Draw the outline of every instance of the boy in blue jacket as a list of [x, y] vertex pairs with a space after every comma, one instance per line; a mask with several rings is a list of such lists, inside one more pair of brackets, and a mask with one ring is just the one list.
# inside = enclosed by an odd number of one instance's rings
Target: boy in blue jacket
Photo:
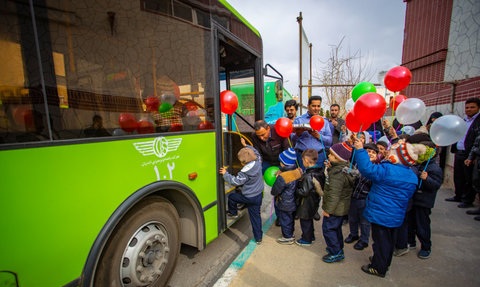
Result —
[[374, 253], [370, 264], [364, 265], [361, 269], [368, 274], [384, 277], [391, 263], [394, 249], [395, 235], [396, 228], [402, 225], [405, 215], [409, 199], [411, 198], [416, 189], [418, 181], [415, 174], [410, 168], [416, 161], [420, 152], [416, 147], [409, 143], [402, 142], [399, 144], [393, 145], [388, 156], [387, 160], [379, 164], [373, 164], [370, 159], [360, 140], [354, 136], [354, 159], [361, 174], [372, 181], [372, 185], [368, 195], [364, 215], [371, 225], [373, 244], [372, 248]]
[[293, 244], [295, 240], [294, 235], [294, 218], [296, 209], [295, 192], [297, 180], [301, 177], [302, 174], [301, 169], [297, 168], [295, 151], [292, 147], [280, 153], [279, 158], [281, 171], [271, 189], [271, 193], [274, 197], [274, 202], [275, 212], [277, 216], [280, 227], [281, 227], [282, 236], [276, 240], [280, 244]]

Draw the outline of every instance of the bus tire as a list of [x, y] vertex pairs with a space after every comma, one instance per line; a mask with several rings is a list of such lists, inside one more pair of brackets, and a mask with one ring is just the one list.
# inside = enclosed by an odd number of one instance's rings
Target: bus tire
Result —
[[129, 211], [120, 222], [110, 237], [103, 251], [96, 269], [94, 282], [93, 286], [120, 286], [124, 287], [137, 286], [165, 286], [175, 266], [180, 249], [179, 232], [179, 215], [171, 203], [160, 197], [154, 196], [143, 200]]

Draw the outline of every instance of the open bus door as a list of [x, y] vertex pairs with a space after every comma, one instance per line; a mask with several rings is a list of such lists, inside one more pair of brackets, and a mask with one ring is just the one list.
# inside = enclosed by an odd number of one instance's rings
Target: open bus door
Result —
[[[231, 115], [220, 113], [222, 133], [221, 131], [221, 137], [217, 139], [220, 143], [219, 160], [219, 167], [224, 166], [228, 166], [228, 173], [235, 174], [241, 170], [242, 166], [238, 160], [237, 153], [243, 146], [240, 139], [244, 138], [247, 144], [251, 144], [251, 135], [254, 130], [253, 125], [256, 120], [263, 118], [263, 81], [262, 74], [261, 57], [240, 42], [236, 41], [234, 37], [227, 36], [227, 32], [223, 31], [218, 35], [218, 57], [219, 93], [224, 90], [231, 90], [233, 85], [244, 84], [250, 88], [241, 94], [237, 94], [238, 102], [238, 109]], [[219, 190], [224, 196], [219, 195], [219, 206], [219, 212], [223, 214], [224, 222], [220, 223], [220, 229], [225, 229], [235, 221], [227, 218], [227, 200], [228, 194], [235, 191], [235, 187], [228, 185], [219, 174]]]

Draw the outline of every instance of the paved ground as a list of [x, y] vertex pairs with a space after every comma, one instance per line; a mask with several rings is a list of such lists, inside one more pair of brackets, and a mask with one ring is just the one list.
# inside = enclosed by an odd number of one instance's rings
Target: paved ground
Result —
[[[331, 264], [324, 263], [321, 258], [325, 253], [325, 243], [321, 230], [321, 221], [315, 223], [316, 242], [308, 248], [295, 245], [281, 245], [276, 243], [275, 239], [280, 236], [279, 227], [273, 226], [269, 227], [267, 219], [267, 228], [262, 245], [256, 246], [253, 242], [247, 246], [217, 282], [215, 286], [243, 287], [250, 286], [371, 286], [480, 286], [480, 269], [480, 221], [473, 220], [473, 216], [465, 214], [465, 209], [456, 208], [456, 203], [443, 201], [447, 197], [452, 196], [452, 191], [448, 189], [441, 189], [438, 193], [435, 207], [432, 211], [432, 254], [430, 258], [425, 260], [419, 259], [416, 255], [418, 248], [401, 257], [394, 257], [390, 270], [385, 278], [368, 275], [361, 271], [360, 267], [368, 262], [368, 258], [372, 253], [371, 246], [362, 251], [355, 250], [352, 245], [346, 244], [344, 251], [347, 258], [342, 262]], [[297, 238], [302, 234], [297, 220], [295, 233]], [[344, 225], [343, 230], [344, 238], [348, 233], [348, 226]], [[270, 208], [266, 207], [264, 217], [270, 212]], [[266, 198], [267, 205], [270, 199]]]

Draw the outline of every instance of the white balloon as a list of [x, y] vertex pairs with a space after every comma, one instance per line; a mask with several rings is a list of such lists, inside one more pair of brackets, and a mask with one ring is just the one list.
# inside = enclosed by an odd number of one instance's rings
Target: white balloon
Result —
[[404, 133], [409, 135], [413, 135], [415, 131], [415, 128], [411, 126], [405, 126], [400, 130]]
[[430, 130], [430, 136], [432, 140], [436, 145], [441, 146], [447, 146], [452, 144], [458, 141], [463, 138], [466, 134], [468, 128], [466, 123], [463, 119], [456, 115], [445, 115], [438, 118], [432, 123]]
[[417, 98], [408, 98], [399, 104], [396, 113], [396, 117], [398, 122], [402, 124], [407, 125], [415, 123], [421, 119], [425, 113], [426, 109], [425, 103], [421, 100]]
[[346, 102], [345, 104], [345, 108], [346, 112], [348, 112], [352, 110], [354, 106], [355, 103], [354, 103], [353, 99], [349, 98]]

